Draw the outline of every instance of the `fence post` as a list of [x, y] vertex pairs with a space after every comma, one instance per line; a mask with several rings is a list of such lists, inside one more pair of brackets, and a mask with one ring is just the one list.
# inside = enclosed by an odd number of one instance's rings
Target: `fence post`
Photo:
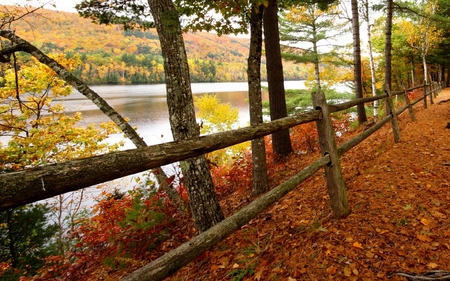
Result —
[[425, 79], [423, 86], [423, 92], [424, 100], [423, 98], [424, 102], [424, 108], [427, 109], [427, 88], [426, 81]]
[[415, 122], [415, 118], [414, 113], [412, 109], [411, 103], [407, 94], [407, 92], [404, 86], [403, 87], [403, 93], [405, 100], [406, 104], [407, 104], [410, 116], [413, 122], [414, 120]]
[[429, 89], [430, 87], [430, 105], [434, 104], [433, 95], [435, 94], [434, 91], [433, 81], [430, 80]]
[[394, 104], [393, 104], [391, 92], [387, 84], [384, 84], [384, 91], [387, 95], [386, 99], [386, 103], [391, 116], [392, 116], [392, 127], [394, 136], [394, 140], [396, 143], [400, 141], [400, 131], [397, 118], [397, 114], [395, 112]]
[[324, 92], [320, 90], [318, 92], [312, 93], [312, 100], [314, 108], [318, 110], [322, 110], [323, 118], [316, 122], [318, 132], [320, 148], [323, 155], [330, 155], [330, 162], [326, 165], [324, 167], [330, 199], [330, 203], [334, 218], [338, 219], [347, 216], [350, 212], [348, 204], [345, 185], [341, 169], [335, 138], [335, 133], [332, 126], [330, 114]]

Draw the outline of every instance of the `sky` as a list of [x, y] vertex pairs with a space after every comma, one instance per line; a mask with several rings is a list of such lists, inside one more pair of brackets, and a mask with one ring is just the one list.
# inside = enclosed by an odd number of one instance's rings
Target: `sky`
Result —
[[[49, 9], [58, 10], [77, 13], [75, 12], [77, 12], [74, 7], [74, 6], [80, 2], [82, 1], [80, 0], [0, 0], [0, 4], [3, 5], [23, 5], [25, 4], [33, 6], [39, 6], [45, 4], [45, 8]], [[56, 8], [51, 5], [55, 4]]]

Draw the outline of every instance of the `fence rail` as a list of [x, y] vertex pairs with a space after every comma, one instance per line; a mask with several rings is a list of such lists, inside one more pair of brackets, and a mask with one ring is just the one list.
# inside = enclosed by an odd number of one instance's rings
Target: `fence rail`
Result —
[[[331, 174], [342, 177], [338, 158], [361, 142], [390, 121], [396, 121], [396, 117], [408, 109], [412, 114], [412, 106], [423, 100], [426, 109], [428, 96], [433, 104], [433, 99], [442, 89], [442, 85], [434, 82], [401, 91], [391, 92], [385, 89], [385, 94], [374, 97], [358, 99], [335, 105], [327, 105], [324, 96], [313, 102], [316, 109], [306, 113], [277, 120], [269, 123], [211, 135], [180, 142], [173, 142], [94, 157], [76, 160], [0, 175], [0, 210], [4, 210], [103, 182], [203, 154], [266, 135], [288, 128], [313, 121], [317, 122], [323, 156], [294, 176], [266, 193], [220, 223], [127, 276], [122, 280], [162, 280], [189, 263], [208, 249], [226, 238], [322, 168], [324, 166], [327, 177]], [[334, 131], [328, 126], [324, 126], [331, 113], [341, 111], [362, 104], [386, 98], [391, 113], [357, 136], [337, 147], [334, 142]], [[392, 96], [404, 95], [406, 104], [396, 111], [392, 105]], [[420, 88], [424, 89], [424, 95], [415, 101], [409, 101], [407, 92]], [[399, 134], [394, 127], [394, 139], [398, 141]], [[31, 187], [35, 187], [32, 193], [23, 193]], [[335, 191], [342, 192], [341, 187], [337, 186]], [[345, 186], [343, 191], [345, 196]]]

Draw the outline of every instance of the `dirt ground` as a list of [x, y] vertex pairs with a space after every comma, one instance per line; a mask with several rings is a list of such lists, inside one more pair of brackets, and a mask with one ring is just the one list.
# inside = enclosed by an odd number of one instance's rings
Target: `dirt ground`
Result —
[[[346, 184], [348, 199], [352, 212], [347, 218], [336, 220], [332, 218], [323, 171], [319, 172], [234, 234], [201, 257], [176, 273], [170, 280], [385, 280], [408, 280], [396, 273], [402, 273], [422, 275], [433, 270], [450, 271], [450, 147], [449, 143], [450, 131], [446, 126], [450, 121], [450, 102], [437, 103], [450, 98], [450, 89], [446, 89], [438, 96], [433, 105], [428, 104], [428, 109], [423, 109], [423, 102], [414, 105], [415, 122], [412, 121], [407, 111], [399, 117], [401, 140], [395, 144], [390, 123], [344, 155], [341, 162]], [[302, 162], [311, 163], [317, 155], [303, 156]], [[230, 205], [237, 202], [227, 201]]]

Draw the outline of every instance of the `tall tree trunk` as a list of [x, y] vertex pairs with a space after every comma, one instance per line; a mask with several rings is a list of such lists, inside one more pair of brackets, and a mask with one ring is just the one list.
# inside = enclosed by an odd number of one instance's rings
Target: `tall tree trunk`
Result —
[[[181, 140], [198, 137], [200, 133], [199, 127], [196, 122], [193, 99], [191, 89], [189, 69], [188, 65], [186, 52], [179, 20], [179, 16], [173, 3], [171, 0], [149, 0], [148, 2], [154, 19], [157, 31], [159, 36], [164, 63], [170, 123], [174, 140]], [[216, 196], [208, 164], [204, 156], [199, 156], [181, 162], [181, 167], [192, 213], [197, 230], [204, 231], [224, 219], [223, 214]]]
[[12, 218], [14, 211], [10, 209], [5, 211], [6, 212], [8, 233], [9, 247], [10, 254], [11, 258], [11, 264], [12, 268], [16, 268], [18, 266], [17, 259], [17, 255], [15, 245], [15, 238], [13, 235], [13, 225]]
[[[261, 5], [253, 4], [251, 8], [250, 29], [250, 46], [248, 62], [248, 77], [249, 95], [250, 117], [250, 122], [252, 126], [263, 123], [262, 108], [261, 81], [261, 67], [262, 45], [262, 22], [263, 6]], [[256, 195], [263, 193], [269, 189], [269, 185], [267, 171], [265, 145], [264, 137], [251, 140], [252, 149], [253, 171], [253, 194]]]
[[[387, 85], [389, 91], [393, 90], [392, 89], [392, 43], [391, 39], [392, 33], [392, 27], [393, 5], [393, 0], [387, 0], [387, 5], [386, 12], [387, 10], [386, 21], [385, 46], [385, 58], [386, 62], [385, 69], [385, 85]], [[389, 106], [386, 105], [386, 115], [390, 114]]]
[[[263, 16], [264, 38], [267, 63], [266, 61], [270, 108], [271, 121], [288, 116], [287, 113], [284, 85], [284, 78], [281, 54], [280, 45], [280, 41], [278, 21], [278, 9], [277, 0], [269, 0], [268, 5], [264, 10]], [[293, 151], [290, 139], [289, 130], [284, 130], [279, 132], [272, 134], [272, 143], [274, 153], [285, 157]]]
[[[376, 90], [376, 82], [375, 67], [373, 54], [371, 36], [371, 27], [369, 9], [369, 2], [370, 1], [366, 0], [364, 2], [364, 16], [367, 23], [367, 37], [368, 47], [369, 57], [371, 76], [372, 83], [371, 84], [372, 92], [372, 96], [376, 96], [377, 95]], [[374, 113], [373, 114], [376, 119], [378, 116], [378, 100], [377, 100], [373, 102]]]
[[[357, 0], [351, 0], [352, 12], [352, 22], [353, 42], [353, 46], [354, 52], [353, 50], [354, 62], [354, 80], [355, 84], [356, 98], [363, 98], [362, 83], [361, 57], [360, 36], [359, 16]], [[364, 104], [358, 104], [357, 107], [358, 120], [359, 124], [361, 124], [367, 121], [367, 118]]]
[[411, 55], [410, 63], [411, 67], [411, 83], [412, 83], [411, 87], [415, 87], [415, 79], [416, 75], [415, 74], [415, 70], [414, 55]]

